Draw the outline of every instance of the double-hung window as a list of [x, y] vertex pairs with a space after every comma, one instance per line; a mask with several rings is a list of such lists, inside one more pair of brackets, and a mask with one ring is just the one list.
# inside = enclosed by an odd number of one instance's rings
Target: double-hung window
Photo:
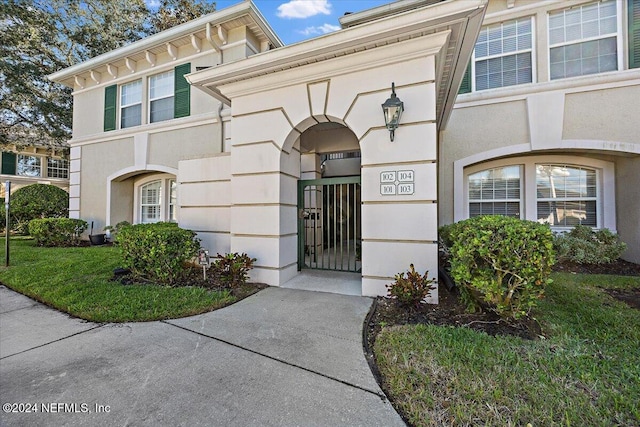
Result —
[[532, 58], [532, 19], [528, 17], [483, 27], [480, 33], [474, 50], [475, 90], [481, 90], [528, 83], [532, 82], [533, 71]]
[[162, 180], [151, 182], [140, 187], [140, 202], [141, 216], [140, 214], [141, 223], [154, 223], [161, 220], [162, 192]]
[[21, 155], [21, 154], [17, 156], [17, 161], [16, 174], [18, 175], [32, 177], [41, 177], [41, 157], [28, 155]]
[[47, 176], [51, 178], [63, 178], [67, 180], [69, 171], [69, 165], [68, 160], [64, 159], [47, 158]]
[[553, 226], [563, 227], [574, 226], [579, 224], [594, 227], [598, 226], [597, 215], [597, 178], [595, 169], [557, 164], [536, 164], [537, 218], [539, 222], [545, 222]]
[[135, 202], [136, 206], [136, 212], [134, 215], [134, 221], [141, 223], [153, 223], [161, 221], [172, 222], [177, 222], [178, 211], [177, 198], [177, 183], [174, 176], [168, 175], [157, 175], [143, 181], [138, 186], [136, 183], [137, 199]]
[[618, 69], [618, 29], [617, 0], [606, 0], [566, 9], [549, 14], [550, 79], [557, 79], [599, 73]]
[[502, 215], [516, 217], [520, 217], [521, 207], [521, 167], [517, 165], [512, 166], [501, 167], [485, 170], [469, 175], [468, 182], [469, 217], [473, 217], [483, 215]]
[[141, 125], [142, 103], [142, 83], [140, 79], [123, 85], [120, 88], [120, 128], [126, 128]]
[[184, 76], [191, 72], [191, 63], [186, 63], [177, 66], [170, 70], [142, 79], [119, 85], [112, 85], [105, 87], [104, 100], [104, 117], [103, 128], [105, 132], [121, 129], [178, 118], [188, 117], [191, 111], [190, 85]]
[[149, 77], [149, 101], [150, 123], [173, 119], [174, 117], [174, 71], [172, 70]]

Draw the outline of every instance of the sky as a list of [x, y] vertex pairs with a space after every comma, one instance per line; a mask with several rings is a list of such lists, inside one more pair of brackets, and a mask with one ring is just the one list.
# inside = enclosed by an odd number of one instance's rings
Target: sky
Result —
[[[274, 31], [286, 45], [319, 36], [340, 29], [339, 19], [346, 12], [357, 12], [392, 2], [394, 0], [253, 0], [256, 5]], [[218, 10], [237, 4], [242, 0], [215, 0]], [[146, 0], [151, 7], [156, 0]]]

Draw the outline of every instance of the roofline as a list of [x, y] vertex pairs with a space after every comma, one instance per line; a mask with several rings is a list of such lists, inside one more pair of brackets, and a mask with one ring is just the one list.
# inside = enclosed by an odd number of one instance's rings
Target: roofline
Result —
[[338, 18], [342, 28], [346, 28], [382, 18], [389, 15], [393, 15], [410, 10], [437, 3], [444, 0], [398, 0], [391, 3], [379, 6], [359, 12], [351, 13]]
[[[243, 60], [221, 65], [201, 71], [191, 73], [185, 76], [190, 84], [213, 96], [221, 102], [230, 105], [230, 99], [221, 92], [217, 86], [240, 81], [317, 61], [322, 61], [330, 56], [335, 57], [337, 53], [351, 51], [384, 33], [397, 36], [396, 30], [401, 33], [429, 22], [436, 22], [456, 14], [464, 15], [468, 25], [470, 20], [474, 22], [474, 30], [470, 35], [474, 40], [467, 40], [461, 48], [465, 51], [462, 60], [466, 62], [470, 56], [486, 9], [487, 0], [466, 0], [464, 1], [446, 1], [434, 3], [420, 8], [421, 15], [418, 22], [414, 21], [416, 12], [408, 11], [383, 17], [364, 24], [347, 28], [319, 37], [252, 56]], [[434, 8], [439, 11], [434, 15], [425, 11]], [[462, 74], [456, 75], [457, 85], [462, 78]], [[451, 99], [446, 99], [446, 105], [452, 106]], [[410, 0], [411, 3], [419, 3], [421, 0]]]
[[49, 80], [59, 82], [111, 62], [151, 48], [202, 29], [205, 24], [220, 21], [226, 21], [246, 14], [250, 14], [268, 38], [274, 43], [275, 47], [280, 47], [284, 44], [271, 28], [252, 0], [244, 0], [243, 2], [211, 13], [196, 19], [155, 34], [132, 43], [53, 73], [48, 76]]

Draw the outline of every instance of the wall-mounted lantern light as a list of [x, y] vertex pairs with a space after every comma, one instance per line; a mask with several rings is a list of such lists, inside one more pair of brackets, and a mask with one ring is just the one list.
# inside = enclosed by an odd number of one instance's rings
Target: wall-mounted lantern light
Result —
[[385, 124], [387, 128], [390, 132], [390, 139], [393, 143], [394, 139], [394, 131], [399, 125], [400, 120], [402, 113], [404, 110], [403, 102], [396, 96], [395, 89], [395, 83], [392, 83], [392, 90], [391, 97], [386, 100], [382, 107], [384, 115], [385, 120]]

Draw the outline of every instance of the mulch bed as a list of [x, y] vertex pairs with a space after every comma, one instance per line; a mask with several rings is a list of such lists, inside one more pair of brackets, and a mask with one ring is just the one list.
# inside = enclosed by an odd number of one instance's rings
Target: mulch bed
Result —
[[[183, 279], [176, 286], [193, 286], [202, 287], [214, 291], [230, 291], [231, 295], [235, 297], [238, 301], [256, 293], [261, 290], [270, 286], [263, 283], [247, 283], [232, 287], [222, 282], [211, 270], [207, 270], [206, 279], [203, 275], [202, 268], [198, 266], [192, 266]], [[127, 285], [138, 283], [145, 283], [138, 279], [134, 279], [127, 270], [117, 268], [111, 280]]]

